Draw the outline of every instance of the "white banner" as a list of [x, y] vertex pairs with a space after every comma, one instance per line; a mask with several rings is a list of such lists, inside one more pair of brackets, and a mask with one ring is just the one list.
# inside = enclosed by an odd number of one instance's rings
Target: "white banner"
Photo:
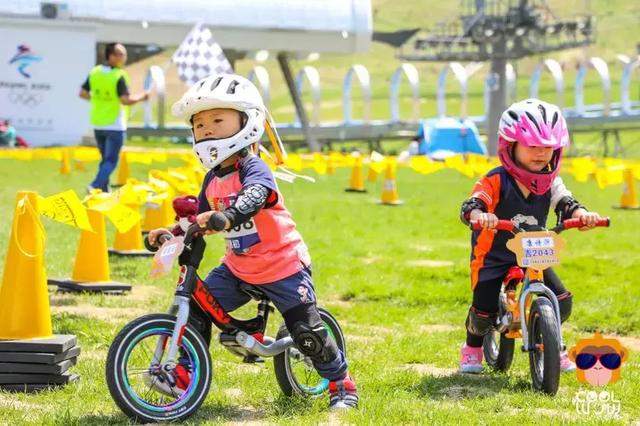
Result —
[[78, 97], [79, 89], [94, 64], [96, 39], [95, 29], [84, 24], [60, 21], [3, 19], [0, 22], [0, 104], [0, 118], [9, 120], [16, 129], [18, 135], [24, 138], [32, 146], [77, 144], [83, 135], [89, 131], [89, 103]]

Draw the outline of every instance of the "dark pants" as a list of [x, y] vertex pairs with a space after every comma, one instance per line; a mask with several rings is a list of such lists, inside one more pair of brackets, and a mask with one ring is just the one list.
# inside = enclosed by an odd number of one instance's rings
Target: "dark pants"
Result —
[[[492, 322], [499, 309], [499, 298], [502, 282], [502, 278], [478, 282], [473, 291], [473, 300], [471, 309], [474, 313], [473, 318], [469, 317], [467, 321], [473, 320], [481, 322], [484, 322], [482, 318], [486, 318], [487, 323]], [[561, 318], [563, 322], [569, 317], [571, 309], [571, 302], [572, 298], [571, 294], [564, 286], [562, 282], [555, 272], [550, 267], [543, 272], [544, 283], [556, 296], [559, 302], [561, 313]], [[478, 347], [482, 345], [483, 335], [474, 334], [467, 330], [467, 346]], [[489, 328], [483, 325], [479, 324], [472, 328], [485, 330]]]
[[[297, 273], [276, 282], [254, 286], [261, 289], [270, 299], [284, 318], [290, 333], [295, 336], [295, 332], [292, 329], [296, 322], [301, 321], [312, 327], [318, 325], [314, 323], [319, 321], [316, 304], [316, 300], [310, 268], [306, 267]], [[232, 274], [225, 264], [221, 264], [210, 272], [204, 282], [209, 291], [217, 300], [225, 311], [230, 312], [242, 306], [251, 300], [249, 296], [240, 290], [240, 283], [248, 284]], [[312, 363], [320, 376], [329, 380], [339, 380], [343, 378], [347, 370], [347, 362], [342, 352], [337, 349], [335, 358], [324, 362], [312, 359]], [[206, 319], [206, 315], [192, 303], [190, 322], [201, 334], [209, 344], [211, 337], [211, 322]]]
[[108, 191], [110, 176], [115, 169], [118, 163], [120, 151], [123, 145], [126, 134], [126, 131], [108, 130], [94, 130], [96, 142], [102, 158], [100, 162], [97, 174], [94, 180], [91, 184], [91, 187], [100, 189], [104, 192]]

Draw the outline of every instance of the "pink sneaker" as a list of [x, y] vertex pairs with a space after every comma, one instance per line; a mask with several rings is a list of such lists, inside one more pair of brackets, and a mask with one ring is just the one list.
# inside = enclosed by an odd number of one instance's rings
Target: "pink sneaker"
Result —
[[470, 373], [474, 374], [481, 373], [483, 369], [482, 361], [483, 359], [483, 351], [482, 347], [470, 347], [465, 344], [461, 348], [460, 371], [462, 373]]
[[576, 366], [574, 362], [570, 360], [567, 352], [566, 350], [561, 352], [560, 357], [560, 364], [561, 372], [565, 373], [566, 372], [571, 372], [576, 370]]

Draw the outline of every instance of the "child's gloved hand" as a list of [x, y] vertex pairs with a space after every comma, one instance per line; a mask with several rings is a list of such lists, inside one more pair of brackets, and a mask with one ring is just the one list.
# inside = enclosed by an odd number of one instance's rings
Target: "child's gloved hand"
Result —
[[152, 230], [151, 230], [148, 235], [148, 239], [150, 244], [153, 246], [157, 245], [157, 240], [161, 235], [166, 234], [171, 234], [171, 233], [168, 229], [164, 228], [160, 228]]
[[477, 221], [481, 225], [483, 229], [494, 229], [497, 225], [499, 219], [495, 214], [491, 213], [486, 213], [479, 210], [473, 210], [470, 215], [470, 220]]
[[[218, 212], [213, 211], [210, 211], [199, 214], [196, 218], [196, 221], [201, 228], [208, 228], [208, 223], [211, 217]], [[205, 231], [205, 235], [214, 234], [218, 232], [209, 228]], [[219, 215], [226, 220], [225, 229], [229, 228], [230, 224], [228, 220], [224, 215]]]
[[601, 219], [601, 216], [596, 212], [590, 212], [582, 208], [575, 211], [572, 215], [572, 218], [579, 218], [585, 226], [578, 229], [581, 231], [585, 231], [591, 229], [596, 225], [597, 221]]

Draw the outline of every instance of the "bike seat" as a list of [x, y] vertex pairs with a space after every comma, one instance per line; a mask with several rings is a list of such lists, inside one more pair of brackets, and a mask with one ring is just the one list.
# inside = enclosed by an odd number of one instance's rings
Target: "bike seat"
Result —
[[252, 298], [259, 301], [264, 300], [269, 300], [268, 296], [261, 290], [259, 286], [255, 286], [243, 283], [241, 283], [239, 287], [241, 291], [248, 295]]

